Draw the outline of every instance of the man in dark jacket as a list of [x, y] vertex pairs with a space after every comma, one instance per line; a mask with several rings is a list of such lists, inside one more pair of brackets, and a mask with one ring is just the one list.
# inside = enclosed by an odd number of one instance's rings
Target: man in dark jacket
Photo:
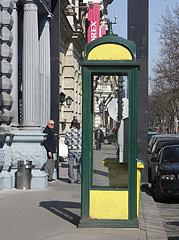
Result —
[[48, 181], [50, 182], [54, 181], [53, 176], [55, 166], [55, 162], [53, 154], [56, 153], [56, 141], [54, 131], [54, 121], [52, 120], [51, 119], [48, 123], [48, 124], [44, 130], [44, 131], [42, 132], [47, 134], [46, 138], [44, 142], [44, 146], [47, 152], [47, 159], [48, 157], [46, 164], [45, 162], [44, 170], [48, 175]]
[[95, 132], [95, 136], [96, 146], [96, 150], [101, 150], [101, 142], [103, 142], [104, 138], [104, 134], [102, 130], [100, 129], [100, 125], [97, 130]]

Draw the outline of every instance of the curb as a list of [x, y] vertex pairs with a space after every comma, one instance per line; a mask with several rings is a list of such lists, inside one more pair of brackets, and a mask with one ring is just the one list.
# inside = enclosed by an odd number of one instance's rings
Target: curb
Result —
[[146, 233], [146, 239], [149, 240], [159, 239], [164, 240], [168, 240], [167, 234], [166, 233], [158, 210], [157, 205], [150, 194], [148, 193], [149, 191], [150, 190], [146, 189], [148, 191], [141, 191], [141, 212], [142, 218], [141, 227], [143, 227]]

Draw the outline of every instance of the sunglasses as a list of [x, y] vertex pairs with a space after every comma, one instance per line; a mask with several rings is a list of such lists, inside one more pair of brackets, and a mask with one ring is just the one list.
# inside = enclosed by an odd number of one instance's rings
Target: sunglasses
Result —
[[49, 124], [53, 126], [54, 125], [56, 124]]

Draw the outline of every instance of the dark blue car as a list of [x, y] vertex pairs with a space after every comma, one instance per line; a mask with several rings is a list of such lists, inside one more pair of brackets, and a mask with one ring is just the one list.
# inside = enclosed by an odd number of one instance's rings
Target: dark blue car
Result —
[[159, 154], [158, 157], [153, 157], [152, 162], [156, 164], [155, 171], [155, 177], [153, 182], [152, 183], [152, 194], [155, 200], [160, 202], [163, 198], [163, 197], [176, 195], [174, 196], [179, 196], [179, 145], [169, 145], [171, 146], [166, 146], [161, 149]]

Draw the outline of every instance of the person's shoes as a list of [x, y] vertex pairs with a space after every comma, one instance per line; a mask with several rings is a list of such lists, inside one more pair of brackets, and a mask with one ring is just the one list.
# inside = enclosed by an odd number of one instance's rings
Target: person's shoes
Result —
[[69, 184], [73, 184], [75, 183], [69, 180], [68, 181]]
[[81, 181], [75, 181], [76, 184], [81, 184]]
[[48, 182], [55, 182], [57, 180], [53, 179], [48, 179]]

